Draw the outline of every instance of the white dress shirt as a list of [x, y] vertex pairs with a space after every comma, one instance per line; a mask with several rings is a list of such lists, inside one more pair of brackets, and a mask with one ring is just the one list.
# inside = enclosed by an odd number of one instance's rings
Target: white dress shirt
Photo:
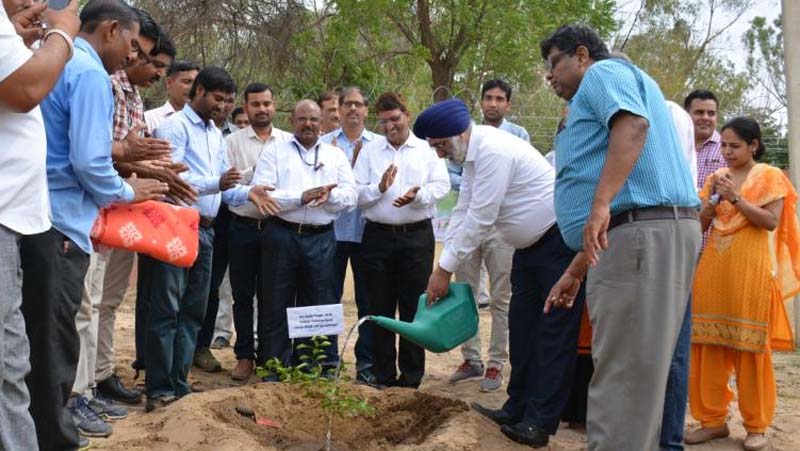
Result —
[[[397, 150], [383, 137], [365, 145], [361, 151], [354, 170], [358, 193], [358, 205], [367, 220], [380, 223], [396, 225], [408, 224], [435, 217], [436, 213], [436, 202], [447, 194], [450, 189], [449, 177], [444, 160], [440, 159], [427, 143], [409, 132], [409, 138]], [[382, 194], [379, 187], [383, 174], [392, 163], [398, 168], [393, 184]], [[420, 187], [415, 200], [403, 207], [392, 206], [395, 199], [402, 196], [410, 189], [416, 186]]]
[[452, 213], [446, 235], [445, 248], [439, 260], [439, 266], [450, 272], [455, 272], [462, 261], [480, 245], [494, 225], [507, 243], [518, 249], [526, 248], [534, 243], [555, 224], [554, 195], [555, 172], [542, 155], [529, 144], [505, 132], [493, 127], [473, 124], [467, 155], [463, 167], [463, 179], [457, 205]]
[[692, 180], [697, 180], [698, 169], [697, 168], [697, 153], [695, 149], [694, 138], [694, 125], [691, 116], [679, 105], [671, 101], [667, 101], [667, 106], [671, 113], [680, 144], [690, 168]]
[[[265, 149], [262, 153], [256, 167], [252, 185], [265, 185], [276, 189], [269, 194], [280, 204], [281, 211], [277, 216], [287, 221], [303, 224], [326, 225], [335, 220], [341, 212], [352, 210], [356, 206], [357, 196], [353, 174], [348, 159], [340, 149], [320, 141], [308, 150], [293, 137], [292, 139], [278, 143]], [[338, 184], [331, 192], [327, 202], [320, 206], [302, 205], [302, 193], [309, 189], [330, 184]]]
[[[225, 137], [228, 155], [228, 160], [231, 166], [242, 173], [241, 185], [249, 185], [253, 178], [255, 167], [261, 155], [266, 148], [277, 143], [291, 139], [293, 134], [273, 127], [269, 138], [265, 142], [260, 139], [253, 128], [248, 126]], [[256, 206], [249, 201], [243, 205], [230, 207], [230, 211], [238, 215], [256, 219], [263, 219], [266, 215], [262, 215]]]
[[148, 130], [151, 135], [154, 135], [156, 130], [161, 123], [177, 111], [168, 100], [165, 104], [159, 107], [149, 110], [145, 112], [145, 120]]

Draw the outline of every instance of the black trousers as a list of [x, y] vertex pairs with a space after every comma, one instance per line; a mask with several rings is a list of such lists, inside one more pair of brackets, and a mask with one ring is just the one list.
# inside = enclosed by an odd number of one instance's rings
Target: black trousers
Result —
[[[367, 222], [362, 241], [362, 262], [370, 314], [394, 318], [398, 311], [400, 321], [411, 322], [416, 314], [419, 296], [425, 291], [433, 265], [435, 244], [432, 226], [406, 232], [385, 230]], [[400, 337], [399, 350], [395, 348], [396, 337], [394, 333], [380, 327], [373, 327], [373, 373], [380, 384], [418, 387], [424, 374], [425, 366], [425, 349]], [[396, 373], [399, 366], [399, 379]]]
[[42, 451], [78, 449], [79, 441], [78, 432], [66, 407], [74, 381], [79, 357], [80, 344], [75, 322], [75, 316], [80, 306], [83, 283], [89, 264], [89, 256], [61, 232], [52, 228], [46, 232], [21, 238], [20, 247], [23, 276], [22, 290], [23, 294], [22, 311], [30, 344], [31, 371], [26, 380], [31, 398], [30, 412], [34, 420], [39, 446]]
[[562, 275], [575, 255], [564, 243], [557, 226], [553, 226], [542, 238], [528, 248], [515, 250], [511, 275], [512, 293], [509, 310], [509, 358], [511, 366], [511, 374], [507, 390], [509, 398], [502, 407], [511, 417], [527, 425], [535, 425], [552, 435], [556, 433], [561, 415], [569, 399], [575, 362], [579, 330], [585, 298], [585, 287], [582, 286], [571, 309], [554, 309], [545, 315], [543, 309], [545, 301], [552, 287]]
[[[230, 271], [229, 276], [233, 300], [232, 310], [234, 326], [236, 333], [236, 341], [234, 345], [234, 352], [237, 360], [246, 359], [255, 360], [255, 344], [253, 328], [255, 319], [254, 312], [253, 299], [255, 295], [260, 309], [263, 302], [262, 288], [260, 282], [262, 277], [261, 260], [262, 246], [261, 241], [265, 239], [266, 227], [266, 220], [262, 222], [260, 228], [256, 225], [245, 222], [233, 217], [230, 224], [228, 246]], [[212, 285], [214, 275], [212, 271]]]
[[261, 365], [273, 358], [277, 358], [285, 365], [296, 365], [302, 362], [295, 346], [308, 343], [309, 339], [296, 339], [293, 345], [289, 338], [286, 309], [290, 307], [300, 307], [339, 303], [335, 295], [333, 262], [336, 250], [336, 242], [333, 229], [325, 232], [315, 234], [299, 233], [273, 221], [267, 221], [264, 238], [261, 242], [262, 298], [258, 310], [258, 323], [257, 328], [259, 343], [257, 351], [257, 364]]

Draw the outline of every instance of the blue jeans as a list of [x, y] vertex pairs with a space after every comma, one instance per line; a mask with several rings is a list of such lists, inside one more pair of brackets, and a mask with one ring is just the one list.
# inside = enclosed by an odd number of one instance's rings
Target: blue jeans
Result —
[[148, 292], [144, 295], [148, 297], [149, 311], [147, 322], [147, 336], [145, 360], [147, 396], [151, 398], [166, 396], [183, 396], [191, 392], [186, 378], [193, 358], [197, 337], [205, 315], [210, 283], [214, 233], [213, 229], [200, 227], [199, 232], [199, 251], [197, 259], [191, 268], [182, 268], [165, 263], [140, 254], [141, 264], [149, 268], [148, 275], [150, 279], [147, 284]]
[[669, 375], [667, 383], [660, 439], [660, 451], [684, 451], [683, 442], [685, 418], [688, 393], [688, 369], [691, 339], [691, 295], [690, 295], [671, 363]]
[[[359, 318], [368, 315], [368, 306], [366, 284], [363, 278], [362, 243], [338, 241], [334, 263], [336, 298], [341, 303], [346, 275], [348, 258], [352, 267], [357, 314]], [[359, 326], [357, 339], [354, 349], [356, 360], [356, 370], [361, 371], [372, 367], [373, 363], [373, 324], [368, 321]]]
[[213, 252], [211, 271], [210, 287], [204, 320], [201, 328], [198, 334], [196, 349], [201, 350], [210, 347], [214, 334], [217, 315], [219, 307], [219, 289], [222, 282], [228, 266], [228, 230], [231, 214], [228, 209], [226, 204], [222, 203], [214, 222], [214, 229]]
[[[263, 300], [258, 310], [258, 330], [259, 344], [257, 352], [257, 364], [261, 365], [273, 358], [278, 358], [284, 366], [296, 365], [302, 362], [295, 350], [297, 345], [310, 343], [308, 339], [296, 339], [294, 343], [289, 339], [286, 309], [292, 307], [302, 307], [337, 303], [334, 290], [334, 275], [333, 266], [336, 244], [333, 230], [315, 234], [301, 234], [273, 221], [267, 221], [264, 232], [265, 236], [261, 243], [262, 292]], [[332, 345], [330, 349], [336, 350], [336, 342], [331, 338]]]

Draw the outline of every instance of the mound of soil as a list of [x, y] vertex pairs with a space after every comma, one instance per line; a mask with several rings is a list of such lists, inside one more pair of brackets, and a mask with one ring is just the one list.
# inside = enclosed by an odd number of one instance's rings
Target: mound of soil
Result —
[[[126, 451], [141, 450], [232, 450], [319, 451], [324, 449], [329, 415], [319, 407], [319, 401], [306, 397], [300, 388], [292, 385], [266, 383], [191, 395], [155, 413], [137, 418], [142, 430], [150, 431], [144, 436], [130, 439], [118, 444], [115, 448]], [[433, 437], [442, 431], [453, 418], [467, 413], [468, 407], [463, 401], [446, 398], [419, 391], [393, 388], [379, 392], [366, 387], [353, 385], [349, 389], [367, 398], [376, 413], [371, 417], [359, 416], [345, 419], [334, 417], [332, 431], [332, 451], [385, 451], [399, 449], [428, 450], [440, 450], [451, 448]], [[261, 425], [236, 412], [237, 406], [251, 408], [257, 418], [271, 420], [279, 427]]]

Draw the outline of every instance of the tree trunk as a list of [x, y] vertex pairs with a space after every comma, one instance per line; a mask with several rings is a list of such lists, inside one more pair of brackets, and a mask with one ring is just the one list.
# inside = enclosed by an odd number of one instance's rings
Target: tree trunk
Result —
[[433, 102], [438, 102], [444, 100], [453, 96], [452, 90], [453, 82], [454, 65], [448, 61], [435, 60], [431, 61], [428, 61], [432, 74], [432, 92]]

